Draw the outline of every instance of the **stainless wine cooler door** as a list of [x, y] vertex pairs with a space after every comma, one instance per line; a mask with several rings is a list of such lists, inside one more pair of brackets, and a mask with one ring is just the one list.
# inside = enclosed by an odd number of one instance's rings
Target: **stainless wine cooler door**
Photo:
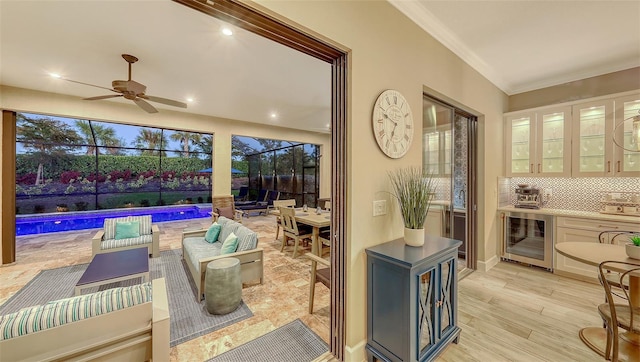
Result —
[[503, 258], [543, 267], [551, 270], [553, 266], [553, 216], [529, 213], [511, 212], [505, 214], [504, 223]]

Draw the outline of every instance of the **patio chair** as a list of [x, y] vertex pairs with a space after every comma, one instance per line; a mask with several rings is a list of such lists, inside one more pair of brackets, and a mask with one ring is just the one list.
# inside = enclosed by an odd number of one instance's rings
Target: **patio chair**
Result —
[[218, 218], [220, 216], [224, 216], [229, 219], [242, 223], [242, 216], [243, 214], [241, 210], [236, 210], [233, 195], [218, 195], [212, 197], [212, 216], [214, 223]]
[[279, 199], [280, 195], [280, 191], [265, 191], [267, 192], [265, 201], [258, 201], [253, 204], [249, 205], [235, 205], [238, 209], [243, 211], [245, 216], [248, 218], [251, 212], [256, 212], [259, 214], [264, 213], [266, 214], [273, 206], [273, 202]]
[[293, 258], [295, 258], [300, 240], [304, 240], [306, 239], [311, 240], [312, 236], [312, 229], [305, 226], [299, 227], [295, 219], [295, 209], [287, 207], [281, 207], [279, 208], [282, 221], [283, 235], [281, 248], [281, 252], [284, 251], [284, 247], [288, 244], [288, 239], [293, 239], [294, 241]]
[[[273, 209], [277, 210], [281, 207], [295, 207], [296, 203], [296, 199], [287, 199], [285, 200], [275, 200], [273, 203]], [[282, 223], [282, 219], [281, 216], [277, 216], [276, 221], [276, 235], [275, 239], [277, 240], [279, 238], [279, 234]]]
[[246, 201], [246, 200], [248, 196], [249, 187], [247, 186], [241, 186], [239, 190], [239, 191], [238, 195], [234, 197], [234, 202], [242, 201]]
[[254, 200], [236, 201], [235, 204], [236, 207], [251, 205], [255, 205], [257, 203], [261, 202], [265, 202], [267, 199], [269, 191], [266, 189], [261, 189], [259, 192], [258, 197]]
[[[327, 288], [331, 289], [330, 270], [330, 262], [311, 253], [306, 253], [305, 257], [311, 260], [310, 284], [309, 303], [309, 314], [313, 314], [313, 308], [315, 292], [315, 285], [319, 282], [326, 286]], [[318, 268], [318, 264], [321, 264], [322, 268]]]

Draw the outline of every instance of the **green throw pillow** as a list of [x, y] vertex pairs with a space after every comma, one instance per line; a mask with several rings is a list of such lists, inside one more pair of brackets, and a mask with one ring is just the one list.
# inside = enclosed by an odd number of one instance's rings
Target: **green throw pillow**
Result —
[[209, 228], [206, 233], [204, 237], [207, 242], [211, 243], [215, 243], [218, 239], [221, 229], [221, 225], [216, 222], [214, 222]]
[[221, 255], [226, 254], [234, 253], [236, 251], [238, 243], [238, 239], [236, 235], [232, 232], [226, 239], [223, 243], [220, 253]]
[[140, 225], [139, 221], [133, 221], [129, 222], [116, 222], [115, 235], [114, 239], [118, 240], [121, 239], [135, 238], [140, 236], [140, 230], [139, 232]]

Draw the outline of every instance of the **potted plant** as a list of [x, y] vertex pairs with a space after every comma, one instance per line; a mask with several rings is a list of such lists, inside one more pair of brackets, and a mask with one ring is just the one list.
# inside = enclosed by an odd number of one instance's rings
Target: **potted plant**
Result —
[[432, 174], [424, 174], [420, 168], [410, 167], [389, 173], [389, 178], [391, 182], [393, 191], [391, 194], [397, 200], [405, 228], [404, 233], [404, 239], [406, 244], [412, 246], [422, 246], [424, 243], [424, 223], [432, 201], [435, 191], [435, 187]]
[[640, 259], [640, 235], [633, 235], [629, 237], [629, 238], [631, 242], [626, 244], [625, 246], [626, 254], [631, 258], [636, 259]]

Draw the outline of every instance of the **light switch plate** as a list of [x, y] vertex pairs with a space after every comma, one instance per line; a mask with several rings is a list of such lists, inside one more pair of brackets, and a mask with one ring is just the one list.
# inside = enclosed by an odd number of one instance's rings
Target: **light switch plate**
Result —
[[387, 201], [385, 200], [374, 200], [373, 203], [373, 216], [378, 216], [385, 215], [387, 212]]

